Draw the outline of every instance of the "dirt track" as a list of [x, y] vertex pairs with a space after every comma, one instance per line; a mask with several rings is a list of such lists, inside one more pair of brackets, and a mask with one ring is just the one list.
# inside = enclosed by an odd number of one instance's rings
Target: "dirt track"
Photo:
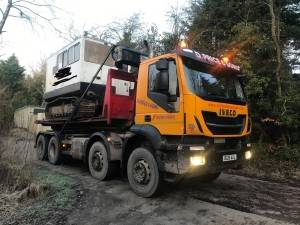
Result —
[[[290, 184], [278, 183], [240, 176], [227, 174], [223, 174], [214, 183], [208, 184], [202, 184], [196, 181], [185, 181], [178, 185], [167, 185], [161, 196], [153, 199], [145, 199], [137, 196], [131, 191], [128, 183], [125, 178], [117, 178], [113, 180], [105, 182], [100, 182], [92, 178], [89, 174], [85, 166], [80, 162], [69, 160], [64, 162], [64, 165], [56, 166], [51, 165], [47, 162], [39, 162], [34, 160], [33, 162], [36, 167], [46, 169], [54, 173], [59, 173], [71, 177], [78, 184], [76, 190], [80, 195], [76, 205], [60, 224], [77, 225], [92, 225], [117, 224], [121, 225], [132, 224], [136, 225], [147, 224], [159, 224], [163, 225], [172, 224], [226, 224], [230, 225], [251, 224], [300, 224], [300, 183]], [[33, 142], [25, 138], [16, 142], [13, 151], [19, 152], [18, 156], [21, 158], [27, 157], [29, 161], [34, 157]], [[23, 152], [25, 144], [28, 151]], [[48, 225], [54, 224], [49, 221]]]
[[38, 163], [38, 165], [55, 172], [61, 173], [70, 176], [76, 180], [81, 184], [83, 197], [81, 202], [67, 218], [66, 224], [121, 224], [222, 224], [290, 224], [288, 223], [300, 224], [300, 188], [234, 175], [223, 174], [218, 180], [211, 184], [203, 184], [193, 181], [188, 181], [184, 182], [179, 185], [167, 185], [163, 194], [159, 197], [152, 199], [146, 199], [138, 197], [132, 193], [126, 180], [120, 178], [110, 181], [104, 182], [100, 182], [92, 178], [84, 166], [79, 163], [73, 163], [61, 166], [52, 166], [45, 162]]

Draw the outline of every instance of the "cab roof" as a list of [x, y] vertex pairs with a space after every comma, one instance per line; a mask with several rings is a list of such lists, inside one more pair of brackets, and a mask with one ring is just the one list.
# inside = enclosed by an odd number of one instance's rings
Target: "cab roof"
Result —
[[178, 48], [177, 49], [173, 51], [175, 53], [181, 56], [187, 57], [200, 62], [206, 64], [213, 66], [217, 66], [238, 73], [241, 71], [240, 66], [230, 63], [223, 63], [222, 60], [219, 59], [196, 51], [191, 49], [187, 49], [183, 48], [184, 49]]

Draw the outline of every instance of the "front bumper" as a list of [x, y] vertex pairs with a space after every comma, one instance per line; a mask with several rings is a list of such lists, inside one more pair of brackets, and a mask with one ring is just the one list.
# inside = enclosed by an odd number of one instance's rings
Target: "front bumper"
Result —
[[[226, 169], [237, 169], [241, 168], [246, 160], [245, 157], [245, 152], [250, 150], [250, 148], [247, 144], [245, 139], [238, 139], [228, 138], [225, 143], [214, 143], [214, 139], [208, 139], [203, 149], [196, 151], [190, 150], [190, 146], [194, 145], [182, 145], [176, 149], [172, 150], [163, 150], [158, 152], [157, 157], [158, 161], [160, 170], [168, 173], [181, 175], [192, 176], [199, 176], [203, 174], [219, 172]], [[195, 166], [191, 164], [191, 156], [205, 156], [205, 165], [201, 165]], [[223, 162], [223, 155], [232, 155], [234, 154], [236, 155], [236, 160], [228, 161]]]

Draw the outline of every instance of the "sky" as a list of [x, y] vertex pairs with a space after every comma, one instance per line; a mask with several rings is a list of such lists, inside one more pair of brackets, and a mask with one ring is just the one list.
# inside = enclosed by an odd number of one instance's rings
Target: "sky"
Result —
[[[55, 5], [64, 11], [57, 10], [57, 14], [58, 20], [53, 23], [61, 29], [68, 27], [72, 22], [76, 29], [82, 31], [92, 26], [103, 26], [114, 21], [121, 21], [135, 13], [140, 13], [144, 22], [147, 24], [156, 23], [160, 32], [169, 31], [171, 28], [168, 21], [167, 12], [170, 10], [171, 6], [178, 7], [184, 6], [190, 0], [101, 0], [51, 0], [55, 1]], [[33, 68], [37, 67], [43, 58], [47, 58], [52, 53], [58, 50], [68, 43], [65, 39], [61, 38], [54, 30], [44, 25], [43, 28], [36, 26], [32, 29], [31, 25], [19, 19], [9, 17], [4, 27], [4, 32], [0, 40], [0, 55], [1, 59], [6, 58], [13, 54], [17, 56], [21, 65], [25, 67], [28, 73]], [[0, 0], [0, 7], [4, 7], [7, 1], [5, 0]], [[40, 10], [41, 15], [47, 15], [46, 11]], [[34, 0], [37, 2], [40, 0]]]

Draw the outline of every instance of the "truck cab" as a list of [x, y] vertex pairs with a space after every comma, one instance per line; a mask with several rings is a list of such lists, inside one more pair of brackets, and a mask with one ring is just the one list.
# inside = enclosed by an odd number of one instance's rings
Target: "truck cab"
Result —
[[[135, 124], [131, 129], [138, 130], [145, 130], [148, 136], [159, 151], [163, 170], [173, 174], [182, 174], [194, 176], [205, 174], [211, 174], [218, 175], [220, 171], [226, 168], [240, 168], [244, 160], [251, 158], [250, 145], [247, 138], [251, 130], [251, 125], [243, 89], [239, 80], [240, 70], [239, 66], [221, 60], [189, 49], [178, 49], [172, 53], [153, 58], [145, 61], [140, 65], [137, 86]], [[198, 168], [198, 173], [195, 173], [195, 168]]]

